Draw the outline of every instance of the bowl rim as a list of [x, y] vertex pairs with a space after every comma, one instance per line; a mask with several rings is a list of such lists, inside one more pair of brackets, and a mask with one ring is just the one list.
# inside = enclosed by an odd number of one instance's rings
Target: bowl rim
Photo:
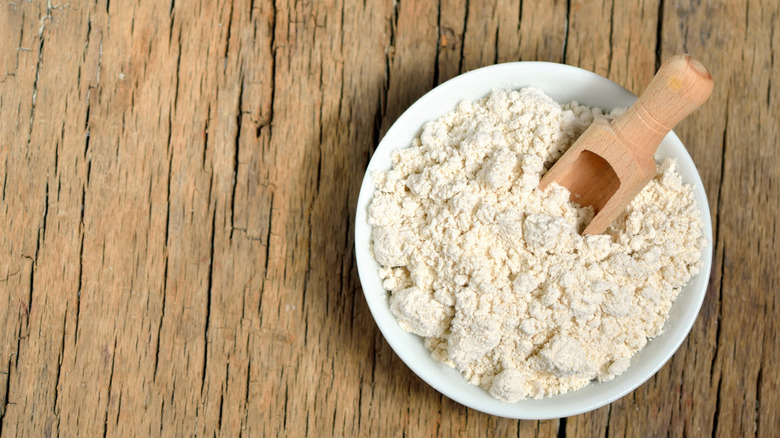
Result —
[[[373, 318], [384, 338], [399, 357], [417, 376], [442, 394], [463, 405], [482, 412], [507, 418], [540, 420], [566, 417], [590, 411], [606, 405], [630, 393], [657, 373], [684, 342], [697, 318], [706, 294], [711, 270], [713, 242], [710, 210], [703, 184], [692, 159], [682, 143], [673, 131], [666, 136], [657, 155], [675, 155], [678, 169], [685, 183], [692, 184], [694, 195], [703, 223], [702, 230], [708, 244], [702, 251], [700, 272], [687, 283], [673, 303], [662, 334], [653, 338], [631, 358], [629, 370], [610, 382], [593, 382], [578, 390], [537, 400], [522, 400], [516, 403], [505, 403], [494, 399], [482, 388], [469, 384], [457, 370], [433, 360], [428, 350], [422, 363], [419, 348], [409, 343], [409, 336], [417, 338], [422, 349], [422, 338], [402, 330], [394, 316], [388, 321], [389, 308], [387, 300], [389, 293], [378, 282], [378, 265], [370, 249], [370, 235], [372, 227], [366, 222], [367, 208], [375, 192], [371, 173], [376, 170], [390, 168], [377, 160], [389, 156], [391, 151], [409, 147], [412, 139], [418, 135], [425, 122], [435, 120], [443, 114], [454, 109], [456, 105], [445, 105], [441, 112], [421, 119], [417, 113], [454, 89], [459, 92], [472, 89], [484, 91], [486, 84], [478, 82], [483, 79], [492, 84], [498, 80], [489, 77], [524, 77], [520, 82], [507, 81], [506, 86], [491, 85], [487, 92], [471, 96], [467, 94], [447, 97], [450, 101], [472, 100], [487, 95], [492, 88], [517, 89], [526, 86], [536, 86], [542, 79], [538, 76], [533, 83], [528, 83], [525, 77], [546, 73], [556, 77], [563, 76], [587, 85], [606, 89], [615, 96], [603, 95], [604, 101], [621, 101], [621, 105], [600, 105], [604, 110], [632, 104], [637, 97], [618, 84], [600, 75], [577, 67], [556, 63], [536, 61], [524, 61], [498, 64], [476, 69], [455, 77], [437, 86], [413, 103], [393, 124], [380, 141], [369, 162], [361, 186], [355, 214], [355, 254], [361, 286]], [[482, 393], [489, 401], [459, 384], [454, 385], [437, 375], [446, 374], [449, 379], [453, 371], [466, 384]], [[645, 360], [643, 353], [656, 339], [664, 339], [659, 351]], [[560, 103], [567, 103], [572, 99], [540, 86], [544, 92]], [[615, 385], [630, 370], [642, 366], [635, 377]], [[589, 387], [597, 396], [574, 397], [575, 401], [567, 403], [572, 394], [581, 394]], [[675, 314], [674, 336], [668, 339], [667, 325]], [[689, 311], [682, 314], [681, 296], [685, 299]], [[409, 140], [392, 142], [398, 136], [408, 138], [411, 131], [415, 132]], [[533, 409], [533, 405], [547, 400], [542, 409]], [[600, 106], [585, 101], [588, 106]]]

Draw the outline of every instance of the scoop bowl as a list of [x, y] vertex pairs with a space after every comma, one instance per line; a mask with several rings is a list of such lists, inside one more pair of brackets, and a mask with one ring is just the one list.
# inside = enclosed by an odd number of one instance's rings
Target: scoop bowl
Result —
[[707, 289], [712, 259], [712, 233], [710, 211], [702, 182], [691, 158], [677, 136], [672, 131], [661, 141], [656, 157], [676, 157], [683, 181], [693, 185], [693, 192], [703, 220], [703, 235], [710, 243], [702, 252], [702, 269], [683, 289], [671, 309], [663, 334], [649, 341], [645, 347], [632, 357], [629, 368], [621, 375], [609, 382], [594, 382], [579, 390], [538, 400], [524, 400], [510, 404], [494, 399], [482, 388], [469, 384], [456, 370], [434, 360], [424, 346], [421, 338], [402, 329], [388, 307], [388, 292], [384, 290], [378, 273], [379, 267], [371, 252], [371, 227], [367, 222], [367, 212], [374, 190], [371, 172], [391, 168], [391, 151], [409, 147], [413, 139], [419, 136], [424, 122], [434, 120], [451, 110], [462, 100], [473, 100], [483, 97], [495, 88], [514, 89], [530, 86], [538, 87], [559, 103], [574, 101], [608, 110], [618, 107], [630, 107], [636, 99], [634, 95], [612, 81], [591, 72], [567, 65], [539, 62], [518, 62], [495, 65], [468, 72], [440, 85], [415, 102], [393, 125], [379, 144], [367, 168], [358, 199], [355, 222], [355, 253], [361, 283], [367, 304], [383, 336], [394, 351], [414, 373], [442, 394], [459, 403], [488, 414], [517, 419], [547, 419], [571, 416], [599, 408], [626, 395], [651, 377], [665, 364], [684, 341], [696, 319]]

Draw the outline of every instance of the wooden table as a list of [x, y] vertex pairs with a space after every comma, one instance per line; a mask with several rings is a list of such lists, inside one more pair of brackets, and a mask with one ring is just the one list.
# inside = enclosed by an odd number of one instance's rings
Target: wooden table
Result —
[[[0, 301], [0, 424], [2, 436], [111, 435], [382, 436], [477, 435], [546, 436], [777, 435], [778, 427], [780, 245], [777, 222], [780, 212], [780, 6], [775, 2], [573, 1], [536, 2], [515, 0], [291, 1], [37, 1], [13, 0], [0, 5]], [[709, 102], [676, 129], [693, 156], [707, 188], [716, 238], [711, 283], [698, 321], [681, 349], [655, 377], [625, 398], [588, 414], [554, 421], [517, 421], [487, 416], [447, 399], [421, 381], [394, 354], [377, 329], [360, 291], [353, 250], [355, 203], [366, 164], [385, 131], [408, 105], [434, 86], [462, 72], [500, 62], [526, 60], [563, 62], [598, 72], [639, 93], [662, 60], [685, 51], [709, 65], [717, 85]]]

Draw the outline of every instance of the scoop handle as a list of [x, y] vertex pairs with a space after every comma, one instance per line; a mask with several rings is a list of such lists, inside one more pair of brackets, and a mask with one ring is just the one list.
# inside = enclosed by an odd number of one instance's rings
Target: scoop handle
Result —
[[713, 87], [713, 81], [710, 73], [700, 62], [687, 55], [677, 55], [664, 62], [646, 89], [631, 107], [612, 121], [612, 127], [618, 137], [636, 155], [642, 157], [652, 157], [663, 139], [673, 127], [705, 102], [711, 94]]

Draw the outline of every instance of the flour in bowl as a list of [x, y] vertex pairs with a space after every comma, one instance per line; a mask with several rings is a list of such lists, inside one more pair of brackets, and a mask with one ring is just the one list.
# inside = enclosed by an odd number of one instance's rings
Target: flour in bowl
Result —
[[657, 175], [603, 235], [580, 236], [594, 212], [569, 201], [569, 191], [554, 183], [545, 192], [538, 189], [540, 176], [603, 111], [575, 103], [560, 105], [538, 89], [496, 90], [483, 99], [459, 104], [457, 109], [425, 125], [421, 135], [410, 147], [394, 151], [392, 169], [374, 173], [375, 192], [369, 208], [373, 254], [381, 266], [380, 275], [389, 294], [389, 307], [403, 329], [421, 336], [434, 358], [459, 370], [469, 382], [482, 387], [497, 399], [510, 402], [526, 398], [540, 398], [581, 388], [593, 380], [609, 381], [626, 370], [633, 355], [662, 330], [672, 303], [682, 288], [699, 270], [702, 249], [707, 245], [691, 186], [682, 183], [671, 158], [659, 165]]

